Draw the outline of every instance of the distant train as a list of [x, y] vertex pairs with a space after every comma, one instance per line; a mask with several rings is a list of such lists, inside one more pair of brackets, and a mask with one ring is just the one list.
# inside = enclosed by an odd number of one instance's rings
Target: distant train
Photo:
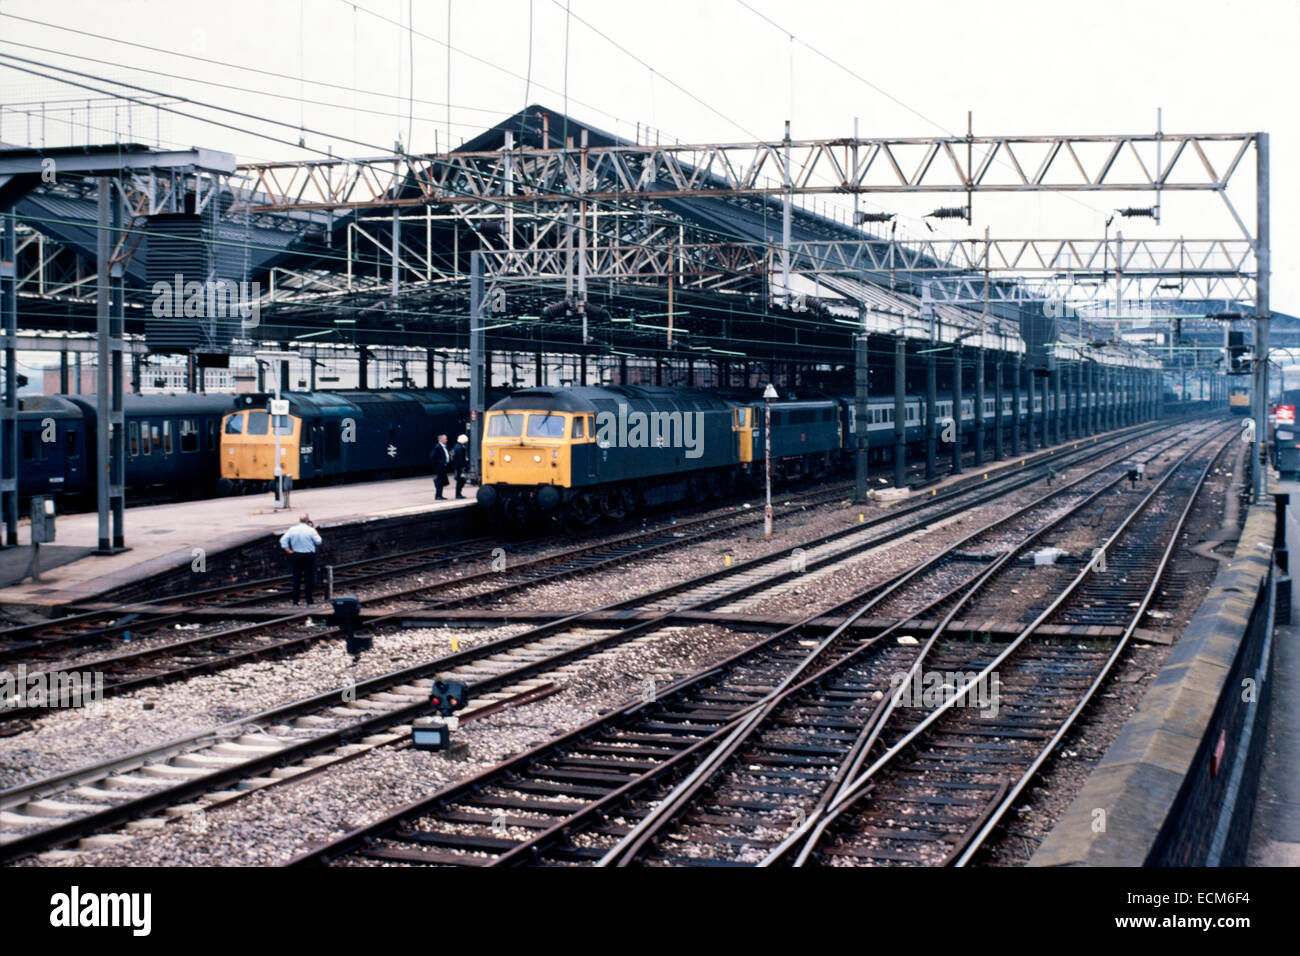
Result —
[[1249, 385], [1231, 385], [1229, 392], [1229, 406], [1232, 413], [1240, 415], [1248, 415], [1251, 410], [1251, 389]]
[[[127, 395], [123, 399], [125, 488], [129, 497], [199, 498], [270, 489], [274, 471], [274, 435], [270, 427], [266, 393], [231, 395], [176, 394], [147, 396]], [[440, 431], [454, 438], [464, 430], [469, 411], [466, 392], [402, 391], [287, 392], [291, 415], [276, 420], [285, 472], [298, 483], [332, 483], [430, 471], [430, 453]], [[95, 501], [96, 404], [89, 396], [21, 396], [19, 415], [19, 498], [51, 494], [83, 507]]]
[[[713, 499], [760, 481], [765, 444], [763, 400], [727, 392], [657, 387], [524, 388], [491, 406], [486, 415], [482, 447], [482, 482], [477, 498], [499, 527], [519, 526], [539, 518], [581, 526], [677, 501]], [[856, 405], [851, 398], [835, 396], [771, 402], [771, 454], [777, 480], [822, 476], [850, 466]], [[868, 446], [872, 459], [882, 459], [894, 445], [894, 400], [875, 396], [869, 401]], [[905, 441], [914, 445], [924, 441], [926, 401], [911, 394], [904, 399]], [[938, 422], [953, 420], [953, 396], [943, 393], [936, 404]], [[967, 397], [961, 402], [961, 421], [975, 424], [975, 400]], [[984, 399], [983, 415], [991, 430], [996, 418], [996, 398]], [[1012, 398], [1003, 397], [1004, 425], [1011, 423]], [[1029, 397], [1020, 397], [1019, 421], [1029, 413]], [[1033, 396], [1033, 413], [1041, 415], [1043, 395]], [[1055, 411], [1055, 394], [1046, 396], [1049, 413]], [[1097, 400], [1091, 393], [1085, 399], [1085, 408]]]

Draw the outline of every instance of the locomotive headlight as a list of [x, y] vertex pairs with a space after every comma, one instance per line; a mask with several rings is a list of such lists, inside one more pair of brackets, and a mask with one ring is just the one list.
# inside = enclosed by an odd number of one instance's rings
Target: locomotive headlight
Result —
[[543, 460], [542, 459], [540, 455], [535, 455], [534, 454], [533, 459], [535, 463], [539, 463]]
[[505, 462], [511, 462], [512, 458], [510, 454], [506, 453], [502, 456]]
[[552, 458], [557, 460], [558, 456], [558, 449], [553, 449], [552, 454]]

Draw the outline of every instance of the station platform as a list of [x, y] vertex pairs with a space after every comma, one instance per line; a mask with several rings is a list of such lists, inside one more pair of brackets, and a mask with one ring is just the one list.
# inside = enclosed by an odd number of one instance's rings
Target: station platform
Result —
[[[1300, 866], [1300, 615], [1293, 612], [1292, 623], [1279, 626], [1274, 635], [1272, 668], [1268, 679], [1272, 682], [1269, 716], [1246, 862], [1253, 866]], [[1300, 482], [1278, 482], [1278, 490], [1291, 495], [1286, 515], [1287, 539], [1293, 551], [1300, 546]]]
[[[41, 548], [54, 559], [76, 550], [74, 559], [53, 568], [54, 560], [43, 561], [42, 582], [28, 580], [0, 588], [0, 604], [50, 608], [90, 599], [170, 570], [189, 567], [194, 560], [194, 548], [202, 548], [206, 559], [284, 531], [306, 511], [328, 542], [330, 530], [385, 519], [395, 519], [472, 508], [475, 504], [472, 485], [466, 489], [466, 498], [437, 500], [430, 476], [292, 490], [289, 509], [276, 510], [273, 495], [265, 494], [126, 508], [124, 521], [127, 550], [113, 555], [93, 555], [98, 542], [98, 516], [92, 512], [57, 517], [56, 544]], [[20, 548], [6, 550], [0, 570], [21, 566], [24, 571], [30, 562], [30, 529], [25, 522], [20, 528]]]

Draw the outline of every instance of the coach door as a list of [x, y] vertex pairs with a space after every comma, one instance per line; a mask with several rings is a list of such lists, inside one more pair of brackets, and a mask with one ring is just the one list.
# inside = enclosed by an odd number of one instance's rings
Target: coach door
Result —
[[737, 437], [738, 461], [743, 464], [752, 462], [754, 449], [753, 418], [753, 408], [746, 406], [733, 406], [733, 430]]

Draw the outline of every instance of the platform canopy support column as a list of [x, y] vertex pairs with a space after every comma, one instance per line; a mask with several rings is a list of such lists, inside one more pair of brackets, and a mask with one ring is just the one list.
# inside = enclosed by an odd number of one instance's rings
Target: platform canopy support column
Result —
[[1091, 403], [1092, 381], [1091, 376], [1092, 362], [1082, 357], [1079, 366], [1080, 414], [1080, 422], [1079, 429], [1080, 437], [1089, 437], [1092, 433], [1090, 416], [1091, 412]]
[[922, 284], [922, 291], [920, 311], [921, 320], [929, 328], [929, 345], [925, 351], [926, 363], [925, 452], [925, 476], [928, 481], [937, 478], [937, 448], [938, 432], [937, 409], [937, 387], [938, 323], [930, 295], [931, 285], [927, 282]]
[[1040, 428], [1040, 448], [1048, 448], [1051, 444], [1049, 404], [1050, 375], [1037, 376], [1041, 407], [1039, 416]]
[[985, 460], [985, 439], [986, 427], [984, 410], [985, 406], [985, 350], [983, 346], [981, 332], [981, 343], [976, 350], [976, 365], [975, 398], [973, 403], [975, 442], [975, 468], [981, 468]]
[[1067, 438], [1072, 441], [1080, 438], [1080, 405], [1079, 366], [1076, 361], [1070, 361], [1068, 368], [1068, 377], [1067, 381], [1068, 401]]
[[0, 308], [3, 312], [5, 374], [3, 408], [0, 413], [0, 508], [3, 512], [6, 546], [18, 546], [18, 504], [17, 471], [19, 451], [16, 348], [17, 342], [17, 244], [14, 214], [5, 214], [0, 229]]
[[97, 270], [97, 401], [96, 493], [98, 516], [98, 554], [109, 554], [124, 548], [123, 453], [122, 337], [124, 329], [124, 278], [122, 264], [111, 261], [112, 252], [121, 233], [123, 220], [120, 198], [110, 177], [102, 176], [98, 178], [96, 250]]
[[1059, 359], [1051, 375], [1051, 387], [1054, 405], [1052, 418], [1053, 422], [1052, 432], [1055, 444], [1061, 444], [1063, 440], [1064, 402], [1064, 394], [1062, 386], [1062, 367]]
[[1017, 352], [1013, 365], [1011, 405], [1010, 452], [1013, 457], [1020, 454], [1021, 446], [1021, 424], [1020, 407], [1022, 395], [1022, 356]]
[[1108, 374], [1109, 382], [1109, 428], [1114, 430], [1120, 427], [1120, 384], [1119, 379], [1120, 373], [1117, 368], [1111, 367]]
[[855, 502], [866, 503], [869, 488], [868, 467], [869, 456], [868, 433], [869, 409], [868, 405], [869, 395], [869, 363], [868, 334], [862, 331], [855, 338], [855, 377], [854, 431], [855, 455]]
[[907, 451], [906, 436], [906, 338], [900, 334], [895, 337], [894, 364], [894, 438], [893, 461], [894, 485], [897, 489], [906, 487], [906, 455]]
[[1003, 406], [1004, 402], [1004, 363], [1000, 352], [995, 364], [994, 415], [994, 459], [999, 461], [1004, 458], [1004, 427], [1005, 419]]
[[952, 349], [952, 412], [951, 425], [953, 437], [952, 448], [952, 474], [961, 474], [963, 469], [963, 416], [962, 412], [963, 398], [963, 368], [962, 345], [960, 340], [955, 340]]
[[481, 480], [482, 423], [485, 409], [486, 377], [485, 334], [483, 329], [484, 277], [481, 253], [475, 250], [471, 255], [471, 294], [469, 328], [470, 354], [470, 468], [474, 484], [479, 485]]
[[933, 347], [926, 354], [926, 388], [925, 429], [926, 461], [925, 478], [929, 480], [937, 477], [937, 443], [938, 433], [937, 410], [937, 354]]

